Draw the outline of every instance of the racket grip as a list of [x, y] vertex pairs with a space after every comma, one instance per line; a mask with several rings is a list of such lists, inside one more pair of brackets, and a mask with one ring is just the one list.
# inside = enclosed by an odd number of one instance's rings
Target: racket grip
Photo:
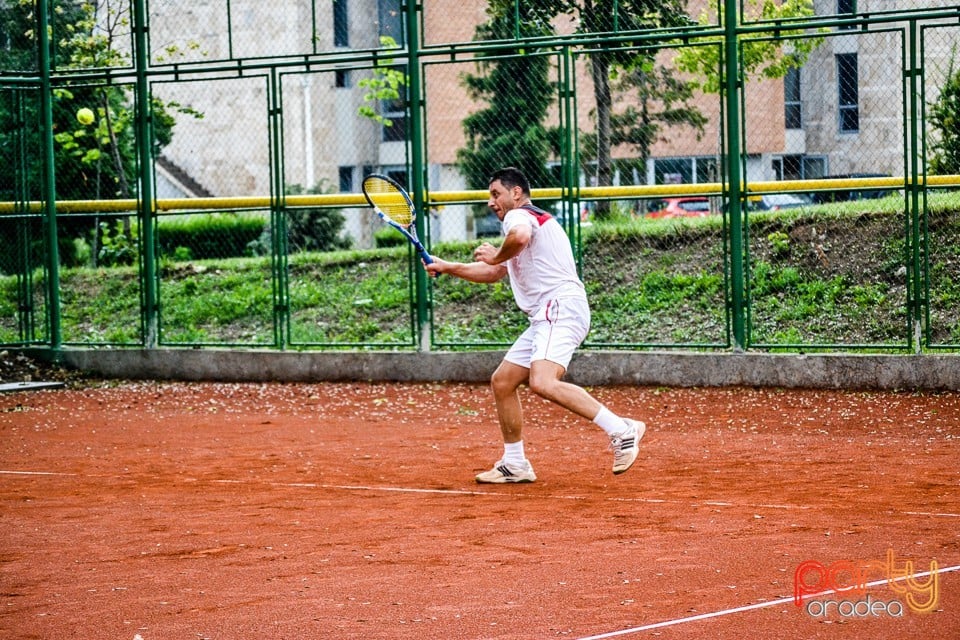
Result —
[[[434, 261], [432, 257], [425, 251], [427, 250], [423, 250], [418, 252], [424, 264], [425, 265], [432, 264]], [[436, 278], [441, 274], [437, 273], [433, 273], [431, 277]]]

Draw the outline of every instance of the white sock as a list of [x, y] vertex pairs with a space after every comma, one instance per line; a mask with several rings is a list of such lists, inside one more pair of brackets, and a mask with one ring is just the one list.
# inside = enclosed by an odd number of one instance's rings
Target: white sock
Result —
[[522, 464], [525, 460], [524, 445], [522, 440], [514, 443], [504, 443], [504, 454], [503, 461], [511, 464]]
[[600, 410], [593, 420], [593, 422], [602, 428], [610, 437], [624, 432], [628, 427], [627, 423], [620, 417], [610, 411], [603, 405]]

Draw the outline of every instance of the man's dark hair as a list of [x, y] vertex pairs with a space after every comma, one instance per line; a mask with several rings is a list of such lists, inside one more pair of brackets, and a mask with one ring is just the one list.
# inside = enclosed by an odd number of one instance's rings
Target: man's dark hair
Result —
[[491, 177], [489, 183], [499, 180], [505, 187], [509, 189], [517, 186], [521, 187], [522, 191], [525, 195], [530, 195], [530, 187], [529, 182], [525, 175], [518, 169], [514, 167], [506, 167], [496, 171]]

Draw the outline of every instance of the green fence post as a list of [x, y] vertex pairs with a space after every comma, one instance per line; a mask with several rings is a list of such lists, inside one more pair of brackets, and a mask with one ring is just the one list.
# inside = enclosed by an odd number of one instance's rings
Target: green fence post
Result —
[[40, 93], [40, 114], [42, 129], [43, 176], [42, 181], [45, 221], [46, 255], [46, 265], [47, 271], [46, 284], [49, 330], [49, 345], [55, 352], [62, 347], [62, 331], [61, 326], [58, 236], [56, 202], [56, 184], [54, 160], [54, 147], [52, 89], [51, 77], [52, 71], [49, 13], [49, 2], [45, 0], [38, 0], [37, 7], [38, 48], [38, 60], [41, 84]]
[[[286, 210], [286, 191], [282, 157], [282, 91], [280, 78], [277, 68], [272, 68], [268, 80], [268, 120], [270, 124], [270, 176], [271, 194], [270, 215], [272, 236], [271, 241], [271, 263], [273, 302], [274, 346], [284, 348], [290, 343], [290, 318]], [[314, 185], [304, 184], [305, 189], [309, 191]]]
[[737, 0], [724, 0], [724, 95], [726, 114], [728, 197], [730, 257], [731, 291], [731, 312], [734, 346], [738, 352], [746, 347], [744, 254], [743, 244], [742, 179], [740, 160], [740, 122], [739, 93], [740, 81], [738, 59], [739, 50], [737, 36], [739, 10]]
[[909, 115], [909, 140], [904, 147], [905, 154], [909, 153], [908, 182], [906, 207], [909, 254], [906, 258], [910, 261], [907, 269], [908, 293], [909, 340], [915, 352], [919, 353], [922, 349], [923, 342], [923, 311], [926, 306], [921, 246], [923, 238], [921, 231], [921, 216], [925, 214], [925, 207], [920, 206], [921, 176], [921, 169], [918, 125], [921, 115], [918, 97], [919, 93], [918, 80], [922, 71], [918, 65], [917, 49], [919, 41], [916, 21], [912, 19], [909, 23], [909, 67], [904, 75], [909, 79], [908, 103]]
[[30, 191], [28, 177], [28, 164], [26, 110], [22, 90], [18, 88], [12, 91], [11, 111], [15, 116], [16, 143], [15, 160], [13, 164], [16, 225], [16, 252], [18, 299], [18, 335], [21, 342], [30, 344], [36, 339], [35, 330], [35, 312], [33, 297], [31, 234]]
[[[423, 113], [422, 85], [419, 53], [420, 43], [419, 33], [420, 23], [419, 18], [423, 6], [416, 0], [408, 0], [404, 3], [406, 8], [407, 46], [407, 74], [409, 103], [410, 134], [411, 182], [412, 195], [417, 211], [422, 213], [416, 219], [417, 235], [424, 237], [424, 174]], [[416, 306], [416, 325], [420, 350], [429, 350], [432, 342], [429, 320], [428, 297], [426, 273], [421, 264], [415, 264]]]
[[147, 36], [148, 30], [148, 14], [146, 8], [146, 0], [137, 0], [133, 3], [134, 15], [133, 27], [135, 56], [136, 86], [135, 112], [137, 131], [137, 150], [139, 169], [138, 213], [140, 217], [142, 274], [143, 280], [142, 307], [144, 327], [143, 345], [153, 349], [158, 345], [159, 337], [158, 271], [156, 267], [155, 198], [153, 181], [152, 134], [152, 109], [147, 71], [149, 64]]
[[20, 202], [27, 203], [29, 198], [18, 202], [18, 213], [24, 217], [16, 222], [17, 275], [18, 321], [18, 335], [21, 343], [32, 343], [35, 339], [35, 330], [31, 254], [30, 248], [31, 242], [29, 211], [28, 205], [20, 206]]
[[576, 143], [577, 133], [576, 108], [574, 101], [573, 88], [574, 64], [569, 46], [564, 46], [558, 60], [560, 69], [559, 92], [561, 137], [560, 141], [562, 206], [567, 208], [568, 214], [565, 224], [575, 256], [578, 268], [582, 271], [582, 248], [579, 221], [577, 210], [579, 206], [579, 178], [577, 170], [579, 166], [577, 155], [578, 147]]

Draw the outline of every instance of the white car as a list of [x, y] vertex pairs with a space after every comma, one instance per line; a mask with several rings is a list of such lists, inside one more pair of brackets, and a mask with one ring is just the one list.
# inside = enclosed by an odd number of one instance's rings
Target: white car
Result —
[[782, 194], [765, 194], [756, 199], [752, 197], [748, 199], [751, 204], [751, 208], [762, 210], [771, 211], [809, 206], [811, 201], [799, 195], [790, 193], [784, 193]]

